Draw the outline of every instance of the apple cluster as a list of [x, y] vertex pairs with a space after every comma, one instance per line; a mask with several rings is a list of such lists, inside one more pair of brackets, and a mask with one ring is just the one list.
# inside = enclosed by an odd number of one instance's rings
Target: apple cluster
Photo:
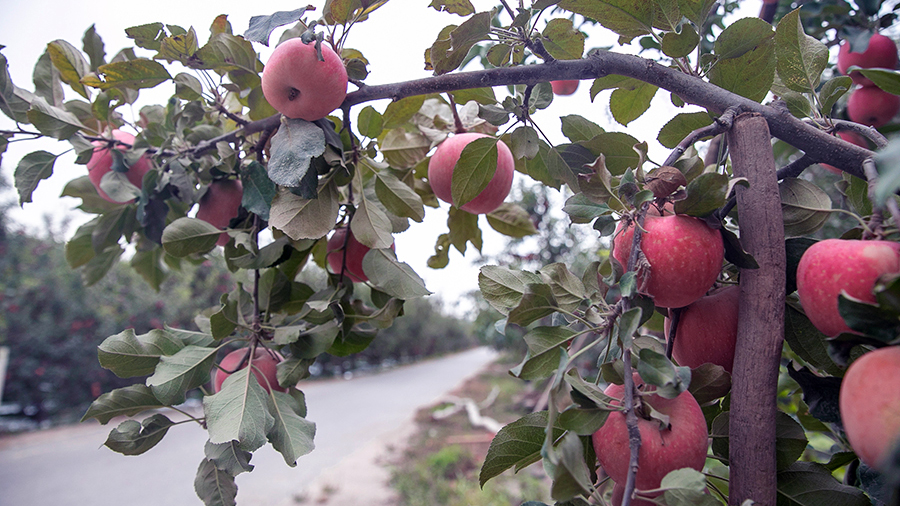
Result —
[[261, 85], [264, 96], [271, 106], [287, 118], [315, 121], [322, 118], [342, 105], [347, 93], [348, 76], [341, 57], [325, 44], [320, 44], [322, 60], [321, 61], [315, 43], [304, 43], [299, 37], [284, 41], [276, 47], [266, 64], [261, 77]]
[[213, 381], [215, 392], [219, 392], [224, 382], [229, 376], [237, 371], [249, 366], [259, 384], [268, 392], [274, 391], [286, 392], [288, 388], [280, 387], [277, 378], [277, 366], [284, 358], [274, 350], [270, 350], [262, 346], [256, 346], [252, 359], [249, 356], [250, 348], [243, 348], [230, 352], [223, 358], [215, 372]]
[[[243, 189], [242, 184], [239, 180], [231, 179], [221, 179], [213, 182], [209, 185], [206, 192], [200, 200], [196, 218], [203, 220], [219, 228], [226, 228], [232, 219], [238, 216], [243, 196]], [[223, 246], [229, 241], [230, 237], [227, 233], [223, 232], [217, 241], [217, 245]]]
[[[362, 267], [364, 256], [370, 251], [369, 247], [361, 243], [354, 235], [349, 227], [338, 227], [327, 242], [326, 251], [327, 249], [326, 259], [331, 272], [338, 274], [342, 273], [354, 282], [367, 282], [369, 279]], [[393, 242], [390, 249], [395, 249]]]
[[[900, 97], [882, 90], [858, 71], [848, 73], [858, 87], [851, 91], [847, 104], [847, 113], [852, 121], [877, 128], [886, 124], [900, 111]], [[862, 52], [853, 52], [848, 41], [844, 39], [839, 50], [837, 67], [840, 72], [846, 75], [850, 67], [895, 69], [898, 62], [898, 53], [896, 45], [891, 38], [875, 32], [870, 38], [866, 49]]]
[[[112, 171], [115, 158], [110, 149], [117, 149], [123, 153], [127, 148], [122, 144], [117, 144], [114, 148], [110, 148], [110, 143], [95, 141], [93, 154], [87, 164], [89, 179], [97, 191], [100, 197], [109, 202], [116, 203], [132, 203], [133, 199], [126, 201], [118, 201], [109, 196], [101, 187], [103, 176]], [[141, 190], [144, 175], [152, 168], [152, 163], [146, 155], [142, 155], [135, 163], [128, 167], [125, 174], [129, 182]], [[111, 133], [114, 140], [129, 145], [133, 145], [135, 141], [135, 136], [127, 132], [114, 129]]]

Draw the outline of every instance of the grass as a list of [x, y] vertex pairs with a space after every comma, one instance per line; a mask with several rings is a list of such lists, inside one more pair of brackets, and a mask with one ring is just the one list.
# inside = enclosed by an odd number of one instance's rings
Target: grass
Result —
[[[539, 465], [533, 465], [514, 475], [508, 472], [489, 481], [483, 489], [479, 486], [478, 476], [490, 443], [491, 434], [484, 429], [472, 427], [464, 410], [441, 420], [434, 420], [431, 414], [453, 403], [443, 402], [424, 408], [417, 415], [417, 431], [411, 438], [406, 449], [393, 467], [391, 484], [400, 496], [400, 505], [414, 506], [439, 504], [443, 506], [504, 506], [517, 505], [529, 500], [549, 501], [549, 481]], [[462, 398], [469, 398], [479, 403], [486, 399], [495, 388], [499, 392], [493, 405], [481, 410], [483, 416], [490, 417], [505, 425], [526, 414], [518, 404], [527, 384], [510, 376], [506, 371], [515, 364], [501, 360], [468, 381], [452, 395]]]

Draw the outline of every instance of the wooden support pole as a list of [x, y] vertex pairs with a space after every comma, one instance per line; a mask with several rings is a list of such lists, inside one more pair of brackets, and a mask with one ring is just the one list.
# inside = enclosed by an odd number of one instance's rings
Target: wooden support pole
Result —
[[763, 506], [774, 506], [776, 502], [776, 461], [775, 448], [777, 379], [783, 339], [786, 264], [783, 219], [770, 131], [764, 118], [756, 114], [745, 113], [737, 117], [727, 136], [734, 174], [749, 180], [749, 187], [736, 188], [741, 244], [756, 259], [759, 269], [741, 269], [740, 281], [741, 291], [737, 344], [734, 364], [729, 431], [730, 490], [729, 505], [740, 505], [748, 498]]

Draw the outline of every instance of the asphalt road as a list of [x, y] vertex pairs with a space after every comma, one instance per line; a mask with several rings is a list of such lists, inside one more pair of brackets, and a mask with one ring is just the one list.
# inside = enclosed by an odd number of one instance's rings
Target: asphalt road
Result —
[[[158, 446], [138, 457], [122, 456], [102, 446], [109, 431], [119, 422], [115, 420], [106, 426], [90, 423], [0, 439], [0, 506], [159, 506], [201, 505], [193, 490], [193, 480], [202, 458], [207, 433], [195, 424], [184, 424], [172, 428]], [[303, 386], [309, 410], [308, 418], [317, 423], [316, 448], [310, 455], [302, 457], [295, 468], [288, 467], [281, 456], [268, 445], [256, 451], [251, 462], [256, 468], [237, 477], [239, 506], [262, 504], [273, 506], [298, 504], [316, 478], [362, 447], [394, 437], [408, 429], [417, 408], [433, 402], [494, 359], [495, 353], [483, 347], [458, 354], [402, 367], [383, 373], [346, 380], [314, 381]], [[341, 478], [353, 483], [354, 475], [342, 472]], [[353, 468], [345, 462], [338, 469]]]

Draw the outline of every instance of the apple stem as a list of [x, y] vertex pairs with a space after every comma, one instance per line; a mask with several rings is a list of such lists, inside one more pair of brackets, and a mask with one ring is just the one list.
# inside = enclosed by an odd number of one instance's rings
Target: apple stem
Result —
[[288, 99], [289, 101], [293, 101], [300, 97], [300, 91], [295, 88], [292, 87], [289, 92]]
[[627, 474], [623, 498], [622, 506], [630, 506], [635, 486], [635, 481], [639, 466], [639, 452], [641, 445], [641, 437], [638, 425], [638, 419], [635, 409], [634, 396], [637, 394], [632, 375], [631, 350], [625, 349], [623, 355], [624, 366], [625, 371], [624, 378], [624, 396], [623, 400], [625, 409], [625, 416], [629, 437], [629, 446], [630, 452], [628, 474]]
[[872, 158], [868, 158], [863, 163], [863, 169], [868, 182], [868, 195], [869, 199], [873, 204], [873, 214], [869, 225], [875, 224], [871, 227], [874, 231], [873, 235], [877, 237], [882, 234], [881, 228], [881, 224], [883, 220], [883, 213], [886, 205], [894, 220], [895, 224], [900, 225], [900, 209], [893, 198], [889, 198], [885, 199], [885, 203], [881, 205], [875, 205], [878, 200], [876, 189], [879, 179], [879, 175], [875, 164]]
[[457, 109], [457, 105], [452, 95], [449, 93], [447, 94], [450, 104], [451, 111], [454, 119], [455, 129], [455, 133], [459, 134], [468, 132], [464, 126], [458, 113]]
[[677, 329], [680, 319], [681, 313], [683, 308], [671, 308], [669, 311], [670, 325], [669, 334], [667, 337], [667, 343], [665, 353], [667, 358], [670, 360], [672, 359], [674, 344], [677, 333]]
[[716, 136], [725, 132], [730, 129], [734, 119], [741, 109], [735, 107], [729, 107], [725, 112], [710, 125], [695, 130], [686, 136], [673, 150], [662, 166], [673, 166], [689, 147], [693, 146], [696, 142], [705, 137]]

